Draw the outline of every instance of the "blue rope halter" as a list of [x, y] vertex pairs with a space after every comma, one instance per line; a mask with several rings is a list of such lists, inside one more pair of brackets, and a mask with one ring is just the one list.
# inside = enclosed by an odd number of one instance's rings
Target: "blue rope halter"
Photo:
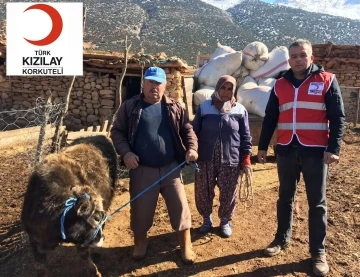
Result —
[[[66, 207], [63, 212], [61, 218], [61, 231], [62, 239], [65, 240], [66, 238], [64, 225], [65, 217], [68, 211], [76, 205], [78, 199], [76, 196], [72, 196], [74, 197], [71, 197], [65, 201], [65, 207]], [[90, 197], [86, 192], [82, 197], [89, 200], [90, 198]]]

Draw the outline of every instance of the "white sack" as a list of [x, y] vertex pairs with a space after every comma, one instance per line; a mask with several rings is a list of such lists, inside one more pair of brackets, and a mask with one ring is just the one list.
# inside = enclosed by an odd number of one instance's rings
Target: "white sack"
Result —
[[205, 86], [195, 92], [193, 98], [193, 104], [196, 106], [200, 105], [200, 104], [206, 100], [211, 99], [211, 95], [214, 93], [215, 89], [214, 87]]
[[276, 79], [274, 78], [261, 78], [257, 80], [257, 84], [260, 86], [268, 86], [272, 88], [274, 85], [276, 81]]
[[279, 74], [280, 72], [284, 70], [288, 70], [290, 67], [288, 63], [289, 55], [288, 49], [283, 46], [279, 46], [281, 47], [275, 47], [269, 54], [269, 58], [266, 62], [262, 67], [255, 71], [250, 71], [250, 77], [251, 75], [254, 79], [265, 78], [276, 78]]
[[243, 82], [245, 78], [245, 77], [249, 75], [249, 71], [246, 67], [242, 66], [231, 75], [236, 79], [237, 83], [236, 84], [238, 88]]
[[247, 69], [252, 70], [257, 70], [264, 65], [264, 63], [268, 60], [269, 56], [268, 49], [266, 45], [261, 42], [256, 41], [247, 45], [243, 50], [243, 64]]
[[238, 90], [239, 92], [239, 90], [243, 91], [241, 90], [246, 90], [258, 87], [258, 85], [256, 81], [250, 76], [246, 76], [242, 83], [241, 84]]
[[265, 111], [270, 95], [271, 87], [267, 86], [258, 86], [255, 80], [249, 76], [245, 78], [243, 84], [239, 88], [237, 92], [237, 101], [242, 104], [246, 108], [248, 112], [263, 117], [265, 116]]
[[223, 46], [219, 41], [217, 44], [217, 48], [211, 56], [210, 59], [210, 61], [219, 56], [223, 54], [230, 53], [234, 53], [235, 51], [235, 50], [228, 46]]
[[241, 67], [237, 69], [231, 76], [235, 78], [236, 79], [241, 78], [239, 77], [244, 77], [248, 76], [250, 72], [249, 71], [246, 67], [242, 66], [239, 66]]
[[196, 71], [195, 76], [198, 80], [199, 84], [207, 85], [208, 86], [215, 87], [219, 78], [224, 75], [231, 75], [241, 66], [242, 58], [242, 51], [237, 51], [235, 52], [221, 55], [208, 62], [208, 63], [200, 68]]

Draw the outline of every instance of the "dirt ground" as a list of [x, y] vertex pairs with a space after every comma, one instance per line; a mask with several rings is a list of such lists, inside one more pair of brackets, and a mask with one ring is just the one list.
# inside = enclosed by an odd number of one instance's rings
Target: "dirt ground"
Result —
[[[131, 259], [132, 239], [129, 227], [129, 206], [110, 219], [105, 228], [106, 241], [103, 248], [94, 250], [95, 261], [103, 277], [128, 276], [245, 276], [251, 277], [272, 276], [311, 276], [311, 266], [308, 251], [307, 210], [306, 195], [303, 182], [299, 183], [295, 210], [293, 235], [290, 249], [273, 258], [263, 257], [262, 250], [273, 239], [276, 228], [276, 204], [278, 189], [276, 167], [274, 157], [270, 158], [268, 164], [254, 164], [254, 180], [255, 202], [253, 207], [246, 210], [241, 203], [237, 206], [236, 214], [233, 223], [233, 235], [227, 239], [220, 238], [218, 228], [208, 235], [203, 236], [199, 234], [198, 229], [201, 223], [201, 219], [196, 210], [194, 201], [193, 170], [188, 167], [184, 173], [186, 189], [193, 216], [192, 238], [197, 260], [194, 265], [186, 266], [182, 264], [175, 234], [171, 230], [164, 201], [160, 198], [153, 226], [150, 232], [150, 243], [146, 260], [137, 263]], [[360, 277], [360, 156], [358, 152], [360, 148], [360, 128], [351, 130], [347, 128], [343, 143], [340, 163], [331, 166], [328, 190], [328, 226], [327, 251], [330, 268], [329, 276]], [[1, 156], [0, 163], [0, 276], [35, 276], [32, 266], [32, 258], [26, 236], [23, 232], [19, 218], [26, 184], [29, 172], [26, 158], [18, 147], [0, 149]], [[84, 276], [84, 269], [73, 245], [63, 245], [51, 253], [50, 258], [51, 276]], [[128, 179], [123, 179], [119, 182], [116, 195], [111, 208], [113, 210], [129, 200]], [[217, 212], [218, 202], [214, 201], [214, 216]], [[215, 225], [220, 224], [215, 215]]]

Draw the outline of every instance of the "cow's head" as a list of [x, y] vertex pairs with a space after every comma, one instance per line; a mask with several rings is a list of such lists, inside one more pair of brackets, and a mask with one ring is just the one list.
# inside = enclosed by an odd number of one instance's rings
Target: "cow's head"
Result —
[[[74, 209], [75, 214], [70, 223], [67, 229], [69, 239], [74, 243], [84, 245], [87, 241], [89, 246], [97, 247], [101, 247], [103, 243], [104, 239], [103, 231], [102, 230], [104, 225], [100, 229], [94, 239], [93, 237], [97, 229], [102, 221], [105, 217], [105, 212], [103, 208], [103, 201], [102, 197], [97, 194], [88, 186], [76, 186], [72, 188], [72, 189], [77, 199]], [[84, 195], [89, 196], [84, 198]]]

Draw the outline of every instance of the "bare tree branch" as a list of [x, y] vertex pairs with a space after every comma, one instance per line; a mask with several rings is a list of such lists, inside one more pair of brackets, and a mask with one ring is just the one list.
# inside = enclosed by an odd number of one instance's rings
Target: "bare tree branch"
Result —
[[[122, 102], [122, 86], [123, 80], [126, 74], [128, 62], [128, 55], [132, 44], [131, 43], [128, 47], [127, 43], [128, 45], [127, 35], [125, 39], [124, 59], [124, 63], [123, 65], [121, 74], [119, 78], [118, 79], [117, 87], [116, 100], [114, 112], [114, 114], [109, 125], [110, 126], [112, 125], [116, 117], [117, 113], [121, 106]], [[109, 130], [108, 134], [109, 136], [110, 128]]]

